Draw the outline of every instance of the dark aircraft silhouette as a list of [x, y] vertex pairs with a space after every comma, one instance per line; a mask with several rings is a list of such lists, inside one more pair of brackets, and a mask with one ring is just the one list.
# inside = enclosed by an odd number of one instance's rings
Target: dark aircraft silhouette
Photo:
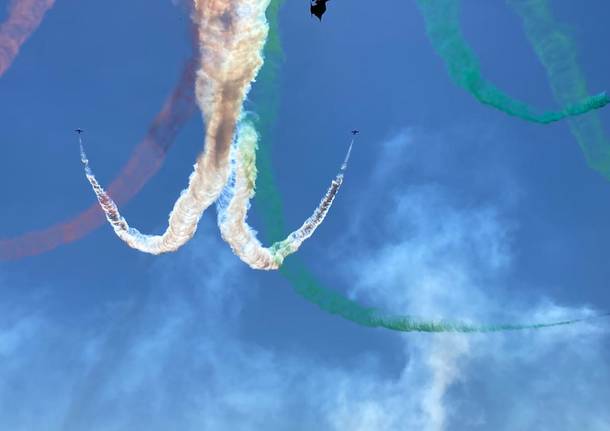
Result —
[[85, 131], [82, 129], [78, 128], [74, 130], [78, 135], [79, 133], [79, 135], [83, 133]]
[[326, 3], [331, 0], [311, 0], [310, 11], [312, 15], [315, 15], [321, 22], [323, 16], [327, 9], [326, 4]]
[[355, 129], [351, 131], [351, 133], [352, 135], [356, 135], [360, 133], [360, 131]]

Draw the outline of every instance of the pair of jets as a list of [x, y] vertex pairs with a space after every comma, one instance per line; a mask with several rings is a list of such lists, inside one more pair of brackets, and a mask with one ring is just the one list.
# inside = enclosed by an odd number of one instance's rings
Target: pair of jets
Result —
[[[74, 129], [74, 133], [75, 132], [79, 135], [80, 135], [85, 132], [84, 131], [84, 130], [80, 128], [76, 128], [78, 129]], [[351, 131], [351, 134], [355, 136], [356, 135], [360, 133], [360, 131], [356, 129], [355, 129]]]

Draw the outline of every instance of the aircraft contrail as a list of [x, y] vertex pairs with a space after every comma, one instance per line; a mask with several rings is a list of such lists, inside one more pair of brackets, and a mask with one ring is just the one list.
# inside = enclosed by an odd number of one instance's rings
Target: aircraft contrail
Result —
[[17, 55], [22, 45], [39, 26], [46, 13], [54, 4], [56, 0], [12, 0], [9, 5], [8, 17], [0, 26], [0, 76], [2, 76], [10, 66]]
[[201, 62], [196, 81], [196, 98], [206, 121], [205, 140], [205, 149], [196, 162], [187, 187], [178, 198], [170, 215], [168, 229], [161, 235], [146, 235], [129, 226], [110, 197], [97, 182], [90, 169], [84, 151], [82, 152], [88, 179], [116, 234], [130, 246], [141, 251], [153, 254], [175, 251], [193, 237], [202, 214], [219, 196], [227, 182], [230, 172], [229, 155], [237, 122], [241, 114], [243, 101], [263, 61], [261, 53], [269, 30], [264, 14], [270, 0], [194, 0], [194, 18], [198, 26]]
[[218, 215], [218, 222], [222, 237], [229, 244], [236, 255], [253, 269], [274, 270], [279, 269], [285, 258], [299, 249], [303, 242], [311, 236], [324, 220], [342, 184], [354, 141], [350, 143], [345, 159], [339, 172], [314, 212], [302, 225], [299, 229], [289, 234], [284, 240], [276, 242], [268, 248], [263, 246], [257, 238], [256, 233], [246, 222], [250, 201], [254, 196], [257, 172], [256, 167], [256, 156], [258, 136], [253, 126], [247, 122], [242, 122], [238, 129], [238, 136], [232, 150], [232, 163], [234, 171], [233, 176], [223, 196], [217, 201]]

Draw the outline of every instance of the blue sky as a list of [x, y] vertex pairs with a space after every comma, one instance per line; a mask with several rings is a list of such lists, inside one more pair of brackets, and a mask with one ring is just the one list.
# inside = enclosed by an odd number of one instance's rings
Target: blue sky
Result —
[[[311, 430], [516, 430], [606, 430], [610, 425], [607, 401], [610, 395], [608, 323], [601, 321], [541, 331], [491, 335], [407, 334], [363, 328], [322, 311], [296, 294], [281, 274], [254, 272], [240, 262], [220, 239], [213, 210], [204, 215], [198, 235], [177, 253], [154, 257], [127, 248], [107, 226], [50, 253], [0, 264], [0, 429], [23, 430]], [[283, 199], [287, 228], [297, 227], [316, 205], [341, 161], [353, 127], [362, 129], [343, 187], [325, 223], [298, 253], [320, 280], [352, 298], [402, 314], [478, 322], [549, 321], [609, 310], [607, 247], [610, 242], [610, 184], [588, 167], [566, 123], [534, 126], [481, 105], [452, 82], [426, 38], [422, 18], [412, 0], [370, 10], [370, 2], [333, 0], [321, 24], [309, 16], [307, 2], [286, 2], [279, 21], [285, 56], [280, 75], [281, 104], [273, 143], [273, 167]], [[169, 1], [106, 2], [59, 0], [0, 82], [1, 195], [0, 238], [11, 237], [64, 220], [94, 202], [80, 165], [73, 127], [86, 128], [89, 157], [100, 181], [108, 183], [126, 162], [174, 84], [189, 53], [188, 17]], [[525, 37], [518, 17], [502, 2], [464, 1], [462, 21], [466, 36], [481, 59], [487, 78], [509, 93], [542, 108], [555, 106], [543, 69]], [[197, 114], [180, 133], [161, 170], [122, 211], [135, 227], [159, 233], [202, 145], [202, 122]], [[601, 0], [580, 4], [559, 0], [551, 2], [557, 18], [571, 29], [592, 94], [608, 88], [610, 61], [600, 52], [607, 37], [608, 4]], [[610, 134], [610, 112], [598, 113]], [[261, 231], [255, 203], [252, 224]], [[249, 107], [256, 108], [256, 87]]]

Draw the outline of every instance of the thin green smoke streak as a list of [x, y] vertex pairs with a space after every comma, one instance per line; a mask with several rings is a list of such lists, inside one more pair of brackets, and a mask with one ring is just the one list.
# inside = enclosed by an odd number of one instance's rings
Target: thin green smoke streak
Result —
[[295, 257], [290, 256], [280, 270], [287, 279], [292, 282], [294, 290], [308, 300], [331, 314], [335, 314], [360, 325], [373, 328], [382, 328], [402, 332], [419, 332], [438, 333], [443, 332], [466, 333], [484, 333], [542, 329], [559, 326], [564, 326], [608, 316], [607, 314], [588, 317], [547, 323], [519, 324], [486, 324], [482, 325], [443, 321], [425, 321], [410, 316], [390, 315], [384, 311], [370, 307], [365, 307], [346, 297], [321, 285], [315, 278]]
[[[555, 20], [547, 0], [530, 0], [526, 1], [506, 0], [522, 20], [526, 35], [532, 45], [535, 52], [546, 71], [555, 98], [561, 104], [566, 104], [582, 98], [588, 93], [586, 80], [577, 60], [577, 50], [573, 41], [570, 37]], [[585, 116], [570, 119], [568, 123], [572, 132], [583, 152], [589, 166], [598, 171], [610, 180], [610, 144], [601, 122], [597, 114], [593, 112]]]
[[[269, 143], [273, 141], [274, 126], [276, 122], [279, 103], [278, 81], [280, 64], [283, 59], [283, 54], [280, 36], [278, 15], [284, 0], [272, 0], [267, 10], [266, 14], [269, 25], [269, 35], [263, 52], [265, 63], [259, 74], [256, 89], [256, 99], [264, 100], [264, 103], [256, 104], [256, 109], [259, 114], [256, 118], [256, 124], [260, 137], [260, 142]], [[283, 211], [281, 197], [273, 175], [271, 145], [259, 145], [257, 161], [257, 167], [259, 179], [257, 186], [257, 197], [256, 204], [260, 213], [266, 215], [263, 220], [267, 237], [274, 243], [281, 240], [285, 235], [284, 221], [282, 217]]]
[[578, 100], [573, 99], [565, 103], [560, 103], [566, 107], [556, 112], [537, 113], [525, 103], [510, 97], [484, 78], [477, 57], [466, 41], [461, 31], [459, 18], [460, 8], [459, 0], [417, 0], [420, 9], [425, 21], [428, 36], [434, 48], [446, 64], [450, 75], [454, 82], [468, 91], [482, 103], [496, 108], [508, 114], [528, 121], [545, 124], [557, 121], [569, 117], [577, 116], [602, 107], [610, 103], [610, 98], [605, 92], [589, 97], [586, 92], [581, 94]]
[[[479, 325], [440, 321], [426, 321], [408, 316], [395, 316], [378, 309], [364, 306], [325, 286], [293, 255], [289, 257], [279, 271], [289, 281], [292, 289], [308, 301], [317, 305], [323, 310], [365, 327], [380, 328], [403, 332], [449, 332], [472, 333], [510, 331], [530, 329], [536, 329], [573, 324], [590, 318], [549, 323], [522, 325], [513, 324], [495, 325]], [[259, 176], [257, 184], [256, 204], [264, 229], [273, 242], [285, 237], [281, 197], [272, 173], [271, 147], [273, 127], [278, 107], [278, 71], [282, 53], [278, 30], [278, 13], [283, 0], [273, 0], [267, 11], [267, 17], [270, 27], [269, 39], [264, 51], [266, 61], [259, 75], [256, 88], [256, 98], [266, 102], [256, 105], [259, 115], [257, 122], [262, 138], [259, 142], [259, 151], [257, 155], [257, 168]]]

